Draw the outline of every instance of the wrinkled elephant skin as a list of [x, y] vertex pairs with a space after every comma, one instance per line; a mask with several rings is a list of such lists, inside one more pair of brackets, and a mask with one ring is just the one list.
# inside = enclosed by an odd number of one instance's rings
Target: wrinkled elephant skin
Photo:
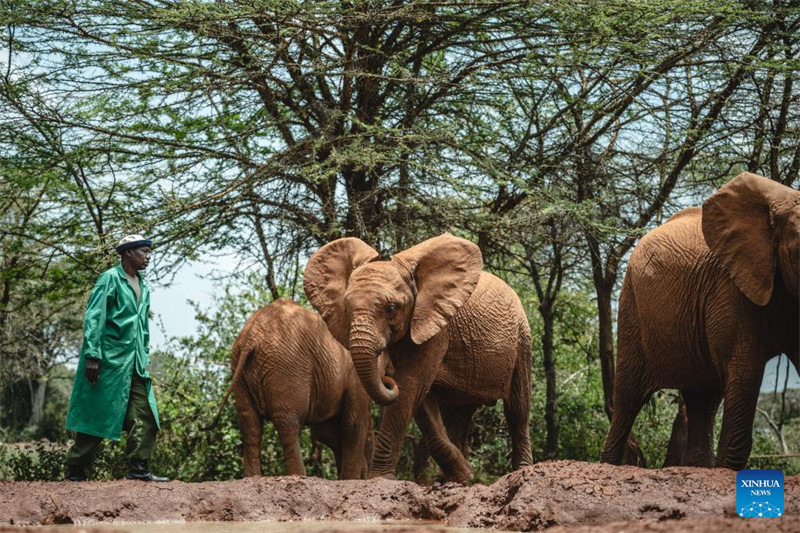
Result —
[[[363, 479], [368, 471], [372, 450], [372, 420], [369, 408], [370, 400], [360, 383], [347, 350], [332, 336], [323, 320], [315, 313], [290, 300], [279, 299], [260, 309], [249, 318], [234, 344], [232, 352], [233, 379], [228, 394], [233, 390], [244, 444], [244, 476], [261, 475], [260, 452], [264, 420], [271, 420], [278, 432], [289, 475], [305, 475], [300, 446], [300, 432], [305, 425], [310, 426], [312, 437], [329, 446], [334, 453], [340, 479]], [[385, 355], [379, 359], [385, 363]]]
[[[680, 462], [687, 465], [744, 469], [752, 447], [752, 426], [766, 361], [783, 352], [798, 367], [798, 283], [800, 279], [800, 192], [752, 173], [742, 173], [697, 207], [687, 209], [671, 217], [665, 224], [645, 235], [631, 256], [620, 296], [618, 326], [618, 355], [615, 378], [612, 422], [601, 460], [619, 465], [626, 438], [641, 407], [655, 391], [667, 388], [680, 390], [685, 402], [687, 426], [686, 443]], [[720, 401], [724, 399], [724, 412], [716, 459], [712, 452], [714, 420]]]
[[[322, 315], [334, 336], [349, 348], [359, 377], [370, 397], [385, 408], [376, 441], [370, 477], [394, 475], [399, 459], [400, 449], [412, 416], [416, 420], [430, 452], [448, 479], [467, 483], [473, 475], [466, 456], [468, 428], [474, 411], [481, 405], [490, 405], [502, 398], [512, 441], [512, 467], [531, 464], [529, 424], [531, 362], [529, 326], [522, 305], [513, 290], [499, 278], [482, 271], [482, 257], [477, 245], [446, 233], [398, 253], [386, 261], [377, 261], [379, 253], [359, 239], [345, 238], [326, 244], [309, 259], [304, 276], [305, 290], [310, 302]], [[394, 366], [394, 381], [379, 377], [376, 356], [386, 349]], [[445, 430], [439, 404], [446, 404], [450, 422]]]

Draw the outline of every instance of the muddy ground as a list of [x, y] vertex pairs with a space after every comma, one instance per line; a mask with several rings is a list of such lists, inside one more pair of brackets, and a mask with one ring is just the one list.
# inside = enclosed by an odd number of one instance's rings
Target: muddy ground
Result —
[[[0, 531], [21, 531], [18, 527], [51, 524], [81, 524], [89, 531], [98, 522], [120, 524], [120, 531], [125, 531], [123, 523], [167, 521], [266, 521], [332, 520], [339, 521], [433, 520], [440, 525], [520, 531], [547, 530], [551, 533], [578, 532], [784, 532], [800, 532], [800, 475], [786, 477], [786, 515], [780, 518], [738, 518], [735, 507], [735, 472], [722, 469], [676, 468], [652, 470], [568, 461], [544, 462], [510, 474], [491, 485], [435, 484], [427, 488], [410, 482], [382, 480], [340, 482], [298, 477], [254, 478], [223, 482], [187, 483], [176, 481], [161, 484], [130, 481], [72, 483], [66, 482], [0, 482]], [[434, 523], [427, 529], [438, 530]]]

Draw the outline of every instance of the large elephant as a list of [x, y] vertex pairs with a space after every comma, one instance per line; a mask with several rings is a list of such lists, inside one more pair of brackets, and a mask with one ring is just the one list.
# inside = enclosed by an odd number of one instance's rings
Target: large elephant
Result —
[[631, 256], [620, 296], [618, 326], [618, 351], [611, 427], [602, 452], [602, 461], [619, 464], [628, 434], [641, 407], [657, 389], [679, 389], [684, 397], [688, 427], [682, 465], [712, 466], [715, 462], [712, 450], [714, 418], [720, 402], [724, 398], [724, 410], [715, 464], [735, 469], [744, 468], [752, 446], [752, 426], [765, 364], [772, 357], [785, 352], [798, 367], [800, 255], [800, 192], [752, 173], [742, 173], [718, 190], [699, 207], [685, 209], [643, 237]]
[[[209, 429], [215, 425], [230, 393], [235, 390], [235, 400], [244, 446], [244, 476], [262, 475], [260, 453], [264, 420], [271, 420], [278, 433], [286, 462], [288, 475], [306, 475], [300, 448], [300, 431], [306, 425], [310, 426], [312, 437], [329, 446], [334, 453], [340, 479], [364, 478], [368, 471], [372, 450], [373, 423], [369, 406], [370, 400], [357, 377], [349, 353], [331, 334], [320, 316], [290, 300], [278, 299], [254, 313], [245, 324], [232, 349], [232, 382], [221, 404], [214, 422], [203, 429]], [[384, 372], [388, 359], [383, 354], [375, 364], [379, 372]]]
[[[358, 238], [345, 238], [328, 243], [311, 257], [305, 269], [304, 284], [308, 299], [325, 320], [334, 336], [348, 347], [362, 383], [372, 399], [385, 407], [376, 440], [370, 477], [394, 477], [402, 443], [413, 415], [423, 435], [427, 446], [447, 479], [468, 482], [473, 473], [461, 450], [466, 450], [467, 431], [472, 415], [479, 405], [490, 405], [502, 398], [512, 443], [512, 467], [532, 464], [529, 430], [531, 359], [529, 326], [520, 300], [511, 288], [500, 279], [482, 270], [482, 255], [477, 245], [446, 233], [401, 252], [384, 261], [377, 261], [379, 253]], [[381, 378], [377, 357], [386, 350], [394, 367], [394, 378]], [[448, 404], [454, 427], [443, 427], [439, 404]], [[447, 430], [455, 436], [455, 443], [448, 438]]]

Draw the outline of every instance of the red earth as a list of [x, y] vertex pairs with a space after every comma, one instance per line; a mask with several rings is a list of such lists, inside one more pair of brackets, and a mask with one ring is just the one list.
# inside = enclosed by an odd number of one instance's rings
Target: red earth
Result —
[[428, 487], [405, 481], [378, 480], [362, 481], [336, 481], [294, 476], [197, 483], [148, 483], [124, 480], [109, 482], [0, 482], [0, 532], [25, 530], [19, 527], [58, 524], [76, 524], [91, 532], [93, 523], [112, 523], [125, 532], [124, 523], [171, 521], [281, 521], [322, 520], [337, 521], [426, 520], [432, 524], [412, 531], [442, 531], [437, 525], [519, 531], [547, 530], [553, 533], [576, 532], [796, 532], [800, 531], [800, 475], [785, 477], [786, 514], [780, 518], [741, 518], [736, 515], [735, 472], [727, 469], [673, 468], [654, 470], [570, 461], [554, 461], [540, 463], [509, 474], [491, 485], [434, 484]]

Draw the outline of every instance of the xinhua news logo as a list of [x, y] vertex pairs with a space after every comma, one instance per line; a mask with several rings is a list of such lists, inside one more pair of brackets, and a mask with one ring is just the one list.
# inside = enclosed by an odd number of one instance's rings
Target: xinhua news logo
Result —
[[737, 473], [737, 480], [736, 503], [739, 516], [744, 517], [781, 517], [784, 512], [784, 474], [781, 470], [773, 469], [766, 469], [762, 470], [742, 470]]

